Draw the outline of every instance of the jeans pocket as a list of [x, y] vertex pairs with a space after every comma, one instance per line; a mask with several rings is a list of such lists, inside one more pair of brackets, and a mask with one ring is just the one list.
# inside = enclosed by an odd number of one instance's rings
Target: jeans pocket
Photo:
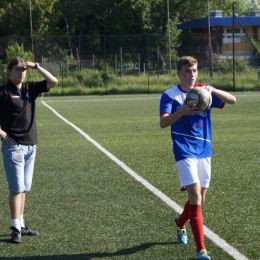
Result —
[[13, 143], [9, 145], [7, 145], [7, 151], [10, 152], [19, 150], [20, 146], [21, 145], [17, 143]]

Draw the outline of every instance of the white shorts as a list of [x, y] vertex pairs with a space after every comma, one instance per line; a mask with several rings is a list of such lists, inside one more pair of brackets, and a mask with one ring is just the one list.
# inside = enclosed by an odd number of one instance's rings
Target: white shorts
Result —
[[189, 158], [181, 160], [176, 162], [178, 171], [179, 178], [181, 186], [181, 187], [185, 187], [192, 184], [196, 183], [200, 183], [201, 187], [206, 188], [208, 188], [210, 183], [211, 175], [211, 157], [207, 157], [209, 158], [203, 158], [199, 159], [195, 158]]

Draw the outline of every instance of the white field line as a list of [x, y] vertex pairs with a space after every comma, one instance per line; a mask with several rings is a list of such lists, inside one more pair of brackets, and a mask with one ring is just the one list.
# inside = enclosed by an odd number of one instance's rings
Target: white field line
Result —
[[[103, 97], [105, 98], [89, 99], [72, 99], [48, 100], [44, 101], [48, 103], [63, 102], [90, 102], [103, 101], [101, 102], [110, 101], [118, 101], [131, 100], [135, 100], [160, 99], [161, 97], [161, 95], [159, 93], [156, 97], [156, 95], [145, 97], [131, 97], [113, 98], [109, 98]], [[250, 95], [257, 98], [258, 95], [260, 95], [260, 92], [238, 92], [234, 94], [238, 97], [247, 97]], [[44, 91], [42, 94], [41, 100], [42, 102], [44, 95]]]
[[160, 99], [160, 96], [155, 97], [154, 95], [154, 97], [132, 98], [117, 98], [105, 99], [107, 98], [101, 99], [72, 99], [56, 100], [52, 100], [44, 101], [48, 103], [59, 102], [90, 102], [103, 101], [101, 102], [110, 101], [115, 101], [134, 100], [145, 100], [150, 99], [148, 100], [155, 99]]
[[[55, 110], [43, 101], [41, 102], [61, 119], [77, 131], [100, 150], [129, 174], [135, 179], [143, 185], [149, 190], [163, 201], [175, 211], [180, 215], [183, 209], [177, 204], [173, 201], [163, 193], [141, 177], [135, 172], [103, 147], [88, 135], [79, 128], [62, 116]], [[225, 251], [236, 260], [250, 260], [242, 254], [238, 252], [235, 248], [231, 246], [224, 240], [204, 225], [204, 234], [210, 239], [217, 245]]]

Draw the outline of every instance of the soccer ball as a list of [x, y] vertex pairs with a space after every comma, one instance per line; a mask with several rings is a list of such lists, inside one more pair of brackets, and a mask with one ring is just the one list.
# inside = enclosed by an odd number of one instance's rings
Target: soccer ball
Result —
[[201, 111], [206, 111], [211, 105], [212, 101], [211, 92], [206, 89], [202, 87], [195, 87], [188, 92], [186, 96], [186, 104], [193, 108], [194, 107], [198, 107], [198, 110]]

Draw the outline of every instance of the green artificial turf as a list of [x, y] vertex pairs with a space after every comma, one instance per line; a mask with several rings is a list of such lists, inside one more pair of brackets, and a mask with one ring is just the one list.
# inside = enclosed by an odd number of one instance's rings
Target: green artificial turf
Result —
[[[0, 191], [1, 195], [0, 206], [1, 231], [0, 236], [0, 259], [30, 260], [35, 259], [45, 260], [72, 259], [136, 259], [169, 260], [195, 259], [196, 249], [189, 224], [187, 228], [189, 240], [188, 245], [178, 245], [173, 220], [179, 215], [164, 202], [131, 176], [123, 169], [73, 128], [61, 119], [42, 103], [39, 97], [37, 104], [37, 123], [39, 139], [32, 190], [27, 195], [25, 217], [28, 226], [40, 232], [40, 237], [23, 237], [20, 245], [9, 244], [11, 222], [8, 204], [8, 194], [5, 176], [1, 160]], [[249, 259], [260, 259], [259, 235], [260, 213], [259, 193], [260, 187], [260, 112], [259, 105], [260, 93], [239, 92], [235, 94], [238, 102], [234, 105], [226, 105], [222, 111], [214, 109], [212, 113], [213, 136], [212, 180], [203, 209], [204, 223], [208, 228]], [[159, 103], [160, 95], [119, 95], [112, 96], [44, 97], [43, 101], [49, 106], [92, 138], [136, 173], [182, 207], [187, 199], [186, 193], [180, 192], [177, 174], [172, 152], [170, 129], [159, 129]], [[212, 259], [234, 259], [206, 236], [205, 242]]]

